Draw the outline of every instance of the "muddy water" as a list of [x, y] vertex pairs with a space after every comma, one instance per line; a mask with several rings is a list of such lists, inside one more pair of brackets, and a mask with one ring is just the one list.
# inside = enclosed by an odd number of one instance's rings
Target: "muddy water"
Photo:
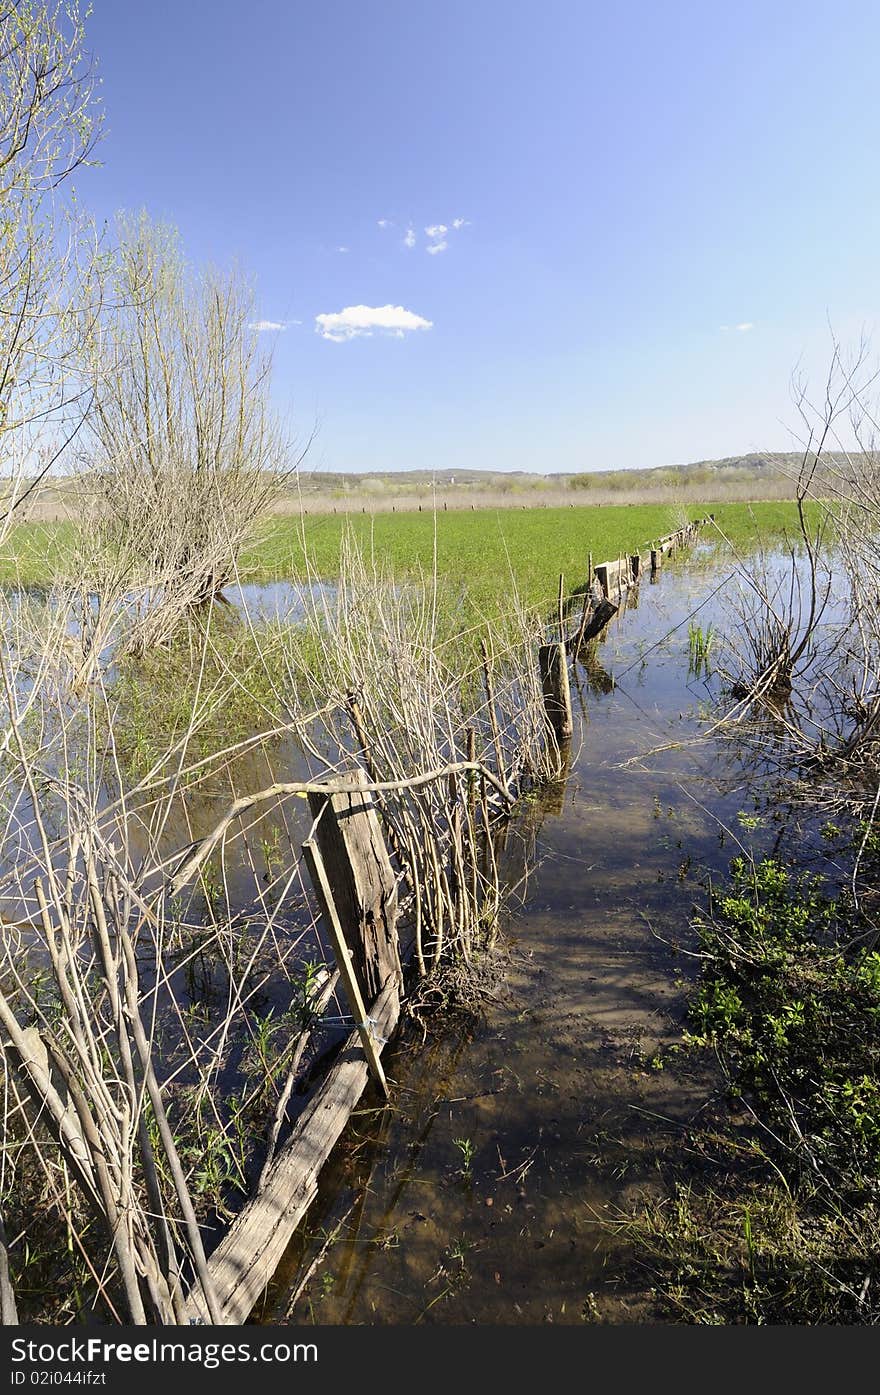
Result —
[[[814, 835], [782, 811], [766, 781], [757, 782], [731, 743], [705, 737], [706, 717], [715, 713], [720, 684], [712, 674], [695, 675], [689, 661], [688, 620], [695, 608], [703, 630], [719, 620], [723, 563], [706, 558], [686, 568], [666, 570], [615, 623], [590, 671], [578, 669], [575, 750], [566, 786], [527, 806], [509, 836], [510, 867], [533, 866], [505, 925], [497, 991], [478, 1013], [428, 1021], [427, 1041], [413, 1024], [385, 1054], [393, 1103], [384, 1109], [368, 1094], [322, 1176], [321, 1190], [302, 1234], [296, 1237], [262, 1313], [262, 1320], [328, 1323], [574, 1323], [593, 1320], [627, 1321], [650, 1316], [650, 1295], [613, 1220], [645, 1196], [663, 1191], [664, 1156], [713, 1089], [713, 1081], [655, 1065], [654, 1053], [677, 1037], [688, 979], [694, 972], [689, 914], [705, 897], [706, 877], [724, 872], [741, 843], [758, 854]], [[292, 1306], [295, 1276], [318, 1256], [314, 1274]]]

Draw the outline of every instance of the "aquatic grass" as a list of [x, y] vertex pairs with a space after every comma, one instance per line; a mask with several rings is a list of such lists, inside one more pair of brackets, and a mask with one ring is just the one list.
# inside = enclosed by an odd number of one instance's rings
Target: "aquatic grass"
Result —
[[691, 622], [688, 628], [689, 674], [695, 677], [708, 677], [710, 670], [710, 655], [715, 639], [714, 627], [710, 623], [705, 629], [695, 622]]
[[118, 756], [133, 779], [143, 778], [186, 733], [188, 760], [207, 757], [231, 742], [250, 741], [258, 734], [283, 728], [291, 710], [291, 696], [285, 697], [278, 627], [272, 623], [247, 625], [237, 613], [231, 616], [215, 605], [210, 629], [195, 616], [186, 632], [177, 635], [168, 645], [139, 656], [123, 654], [107, 682], [107, 715]]

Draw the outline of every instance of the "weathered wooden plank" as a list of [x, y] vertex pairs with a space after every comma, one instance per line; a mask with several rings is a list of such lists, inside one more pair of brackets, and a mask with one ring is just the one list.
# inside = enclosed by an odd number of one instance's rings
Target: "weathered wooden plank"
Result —
[[[314, 1196], [320, 1171], [341, 1135], [368, 1081], [368, 1067], [357, 1032], [352, 1034], [328, 1076], [304, 1110], [268, 1176], [262, 1191], [245, 1206], [207, 1262], [224, 1325], [244, 1323], [274, 1274], [293, 1233], [302, 1220]], [[401, 1006], [397, 981], [391, 980], [370, 1010], [377, 1038], [389, 1038], [397, 1023]], [[186, 1315], [189, 1320], [209, 1321], [201, 1291], [193, 1291], [187, 1299]]]
[[0, 1323], [5, 1326], [17, 1326], [19, 1322], [14, 1290], [12, 1284], [9, 1270], [7, 1237], [2, 1215], [0, 1213]]
[[309, 794], [309, 804], [316, 821], [314, 838], [321, 852], [344, 933], [364, 997], [370, 1002], [379, 994], [390, 976], [401, 973], [396, 928], [397, 908], [397, 883], [371, 793], [358, 789], [368, 782], [365, 771], [357, 769], [342, 778], [351, 788], [351, 793]]

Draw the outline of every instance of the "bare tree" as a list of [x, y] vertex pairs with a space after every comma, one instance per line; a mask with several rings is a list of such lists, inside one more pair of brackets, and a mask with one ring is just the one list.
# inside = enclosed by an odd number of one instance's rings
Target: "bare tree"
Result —
[[0, 528], [8, 528], [10, 520], [51, 468], [82, 420], [83, 386], [76, 376], [72, 354], [72, 331], [80, 327], [82, 312], [101, 299], [94, 231], [73, 206], [60, 203], [56, 190], [78, 168], [89, 161], [101, 130], [101, 114], [94, 95], [94, 69], [84, 50], [83, 20], [77, 0], [15, 0], [0, 7], [0, 470], [6, 482], [0, 506]]
[[151, 586], [154, 600], [140, 633], [143, 644], [164, 639], [184, 612], [215, 597], [235, 574], [240, 553], [258, 518], [269, 508], [297, 463], [290, 442], [269, 404], [269, 358], [259, 348], [252, 289], [238, 272], [194, 271], [182, 257], [176, 232], [141, 215], [122, 218], [116, 264], [115, 306], [93, 325], [86, 347], [94, 400], [81, 451], [89, 533], [112, 562], [118, 578]]

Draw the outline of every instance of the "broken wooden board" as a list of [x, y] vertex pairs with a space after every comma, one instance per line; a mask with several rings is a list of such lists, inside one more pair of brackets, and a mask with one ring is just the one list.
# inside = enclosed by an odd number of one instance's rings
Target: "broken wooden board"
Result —
[[[319, 1173], [343, 1131], [366, 1086], [369, 1072], [357, 1031], [351, 1035], [322, 1085], [302, 1112], [258, 1195], [248, 1202], [208, 1260], [208, 1268], [224, 1324], [237, 1325], [244, 1323], [272, 1278], [292, 1236], [314, 1198]], [[391, 979], [370, 1010], [377, 1039], [388, 1039], [396, 1026], [400, 1011], [399, 983]], [[191, 1321], [210, 1322], [201, 1289], [196, 1288], [186, 1299], [186, 1317]]]

